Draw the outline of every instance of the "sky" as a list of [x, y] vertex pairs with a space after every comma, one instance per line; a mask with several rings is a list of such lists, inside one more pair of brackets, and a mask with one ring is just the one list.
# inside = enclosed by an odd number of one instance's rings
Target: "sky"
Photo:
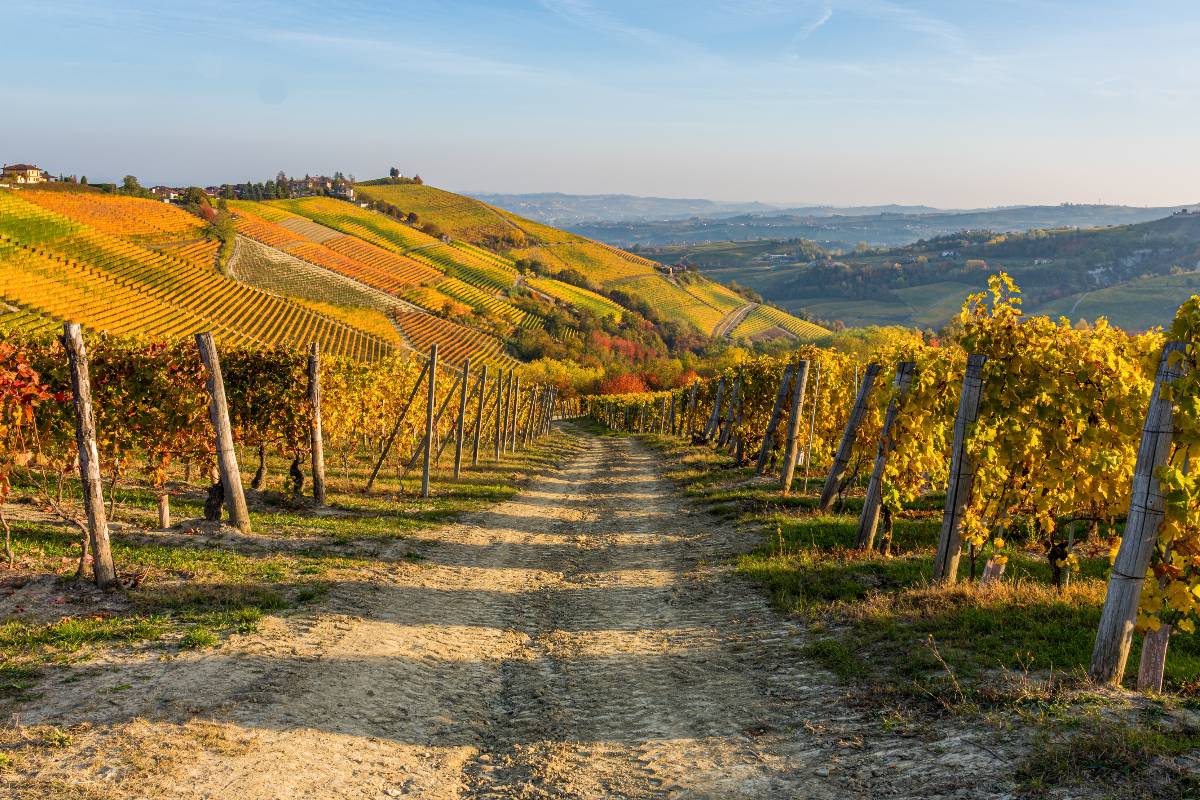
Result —
[[1169, 205], [1200, 202], [1200, 5], [1193, 0], [934, 1], [898, 0], [527, 0], [406, 2], [166, 0], [2, 0], [6, 33], [0, 53], [0, 160], [34, 162], [56, 173], [87, 175], [93, 182], [133, 173], [146, 185], [234, 182], [339, 170], [362, 179], [383, 175], [390, 166], [454, 191], [611, 193], [801, 204], [919, 203], [958, 208], [1031, 203], [1088, 202]]

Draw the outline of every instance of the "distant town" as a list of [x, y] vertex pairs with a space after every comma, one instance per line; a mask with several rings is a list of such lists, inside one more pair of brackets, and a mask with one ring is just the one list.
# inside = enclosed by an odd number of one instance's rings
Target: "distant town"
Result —
[[[316, 176], [306, 175], [302, 178], [290, 177], [281, 171], [274, 180], [259, 182], [229, 183], [200, 187], [212, 198], [259, 200], [323, 196], [329, 196], [351, 201], [355, 200], [354, 177], [337, 171], [332, 176], [320, 175]], [[136, 187], [138, 193], [172, 203], [182, 203], [189, 187], [160, 185], [142, 187], [133, 176], [126, 176], [123, 183], [89, 183], [87, 176], [55, 174], [34, 164], [16, 163], [4, 165], [0, 173], [0, 188], [18, 188], [27, 186], [61, 184], [87, 185], [103, 191], [128, 193], [131, 187]], [[401, 175], [398, 168], [390, 169], [391, 180], [420, 182], [419, 176], [409, 179]]]

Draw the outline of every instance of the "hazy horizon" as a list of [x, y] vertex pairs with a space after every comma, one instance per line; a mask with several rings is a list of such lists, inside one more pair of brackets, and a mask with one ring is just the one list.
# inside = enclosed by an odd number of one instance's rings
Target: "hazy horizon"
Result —
[[618, 194], [796, 205], [922, 205], [958, 209], [1071, 202], [1164, 207], [1200, 201], [1200, 158], [1192, 133], [1200, 124], [1200, 71], [1193, 66], [1200, 8], [1180, 2], [1003, 2], [980, 4], [875, 0], [633, 3], [580, 0], [386, 5], [371, 2], [155, 4], [122, 0], [99, 7], [73, 0], [16, 1], [7, 8], [6, 26], [38, 35], [9, 37], [0, 65], [11, 79], [0, 94], [9, 113], [0, 160], [36, 162], [52, 171], [110, 180], [131, 172], [147, 183], [182, 184], [262, 180], [281, 170], [294, 174], [342, 171], [369, 179], [394, 166], [447, 189], [480, 193]]

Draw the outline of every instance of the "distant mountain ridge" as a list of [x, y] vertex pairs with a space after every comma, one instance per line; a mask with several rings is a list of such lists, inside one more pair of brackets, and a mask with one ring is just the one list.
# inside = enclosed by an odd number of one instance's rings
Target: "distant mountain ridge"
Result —
[[528, 216], [540, 222], [559, 225], [617, 222], [685, 220], [691, 218], [718, 218], [744, 215], [759, 216], [866, 216], [889, 213], [911, 214], [944, 213], [950, 210], [923, 205], [890, 204], [861, 206], [838, 206], [823, 204], [790, 204], [755, 201], [727, 201], [696, 198], [677, 198], [616, 194], [573, 194], [557, 192], [531, 193], [468, 193], [467, 196]]

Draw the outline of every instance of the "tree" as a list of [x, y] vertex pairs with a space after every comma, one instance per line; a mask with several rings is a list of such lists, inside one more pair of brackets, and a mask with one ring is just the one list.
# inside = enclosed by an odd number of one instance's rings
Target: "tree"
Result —
[[133, 196], [142, 197], [146, 196], [148, 193], [140, 184], [135, 176], [131, 175], [127, 175], [123, 177], [120, 193]]
[[389, 177], [393, 178], [393, 179], [401, 177], [400, 170], [396, 167], [392, 166], [389, 170]]
[[80, 184], [85, 186], [88, 185], [88, 180], [86, 175], [83, 175], [80, 180]]
[[413, 181], [415, 184], [419, 185], [423, 185], [423, 181], [420, 175], [419, 174], [414, 176]]

